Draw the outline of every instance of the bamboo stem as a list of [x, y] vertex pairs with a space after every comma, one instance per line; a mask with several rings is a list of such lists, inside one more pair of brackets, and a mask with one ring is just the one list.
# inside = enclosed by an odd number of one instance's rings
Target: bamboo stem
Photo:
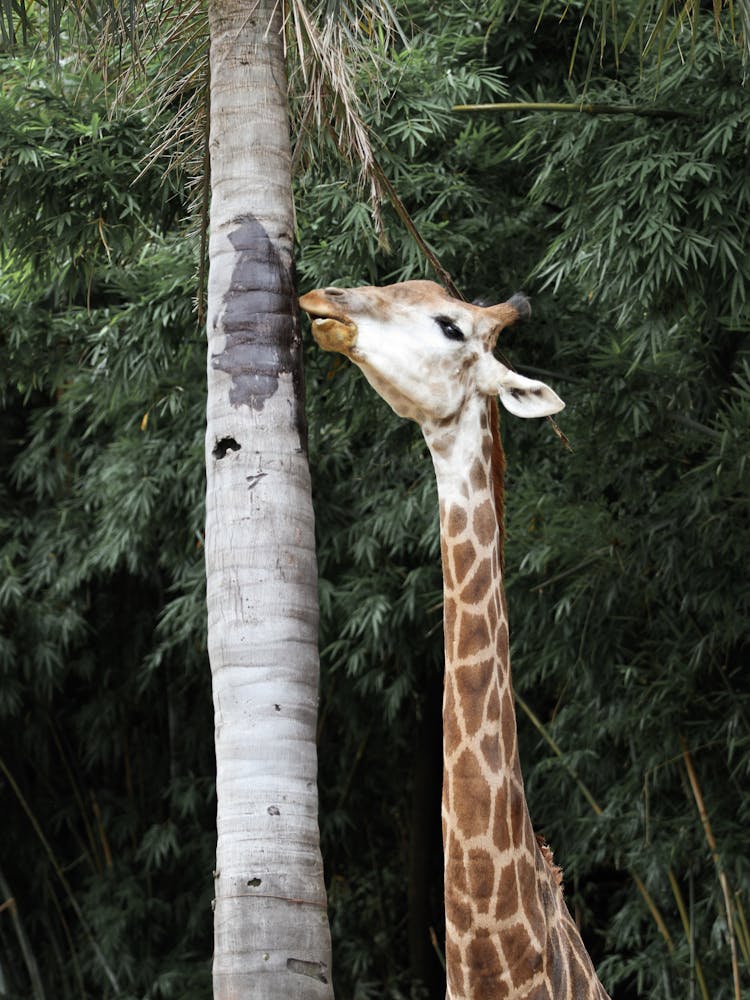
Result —
[[738, 939], [745, 963], [750, 963], [750, 933], [740, 897], [739, 892], [734, 892], [734, 903], [737, 911], [738, 919]]
[[453, 105], [452, 110], [458, 112], [502, 111], [580, 113], [599, 115], [608, 114], [621, 114], [642, 117], [673, 118], [697, 118], [694, 113], [680, 110], [660, 108], [648, 108], [635, 105], [612, 105], [577, 102], [522, 102], [471, 104]]
[[430, 925], [429, 931], [430, 939], [434, 950], [444, 972], [446, 968], [446, 963], [444, 953], [440, 947], [435, 929]]
[[674, 943], [672, 938], [657, 907], [640, 877], [634, 872], [630, 871], [631, 876], [640, 892], [656, 924], [666, 943], [670, 953], [674, 952]]
[[563, 752], [545, 726], [523, 698], [518, 693], [514, 692], [515, 699], [534, 726], [544, 738], [561, 762], [566, 771], [572, 778], [596, 815], [600, 815], [603, 811], [588, 788], [575, 771], [564, 759]]
[[716, 869], [724, 900], [730, 949], [735, 1000], [741, 1000], [741, 992], [736, 937], [734, 927], [731, 894], [727, 877], [722, 865], [718, 849], [691, 756], [684, 738], [680, 734], [679, 739], [683, 760], [704, 832]]
[[372, 172], [377, 182], [385, 192], [391, 204], [399, 218], [446, 288], [453, 297], [464, 300], [448, 271], [444, 268], [432, 249], [425, 240], [402, 201], [395, 188], [378, 161], [373, 156], [372, 167]]
[[63, 871], [48, 840], [15, 779], [1, 757], [0, 767], [19, 803], [26, 814], [68, 898], [70, 904], [106, 976], [117, 994], [119, 991], [119, 985], [116, 978], [99, 945]]
[[45, 1000], [45, 993], [37, 961], [24, 927], [15, 898], [2, 870], [0, 870], [0, 893], [4, 898], [0, 911], [8, 908], [18, 942], [29, 977], [34, 1000]]
[[[570, 767], [565, 760], [561, 749], [542, 722], [520, 695], [515, 691], [515, 700], [552, 749], [561, 762], [567, 773], [571, 776], [586, 800], [598, 817], [603, 811], [593, 795], [574, 769]], [[674, 943], [662, 916], [659, 910], [641, 878], [632, 870], [628, 869], [658, 929], [665, 941], [669, 952], [674, 952]]]
[[[671, 869], [667, 872], [669, 881], [688, 942], [692, 941], [691, 925], [679, 885], [675, 876]], [[703, 1000], [711, 1000], [708, 991], [700, 960], [695, 955], [693, 965]]]

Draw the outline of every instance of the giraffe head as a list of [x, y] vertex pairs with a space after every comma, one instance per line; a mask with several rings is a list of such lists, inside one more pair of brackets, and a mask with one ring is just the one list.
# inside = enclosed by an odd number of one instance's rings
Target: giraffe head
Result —
[[411, 418], [422, 424], [444, 422], [457, 416], [469, 398], [497, 396], [508, 411], [521, 417], [539, 417], [558, 412], [565, 404], [545, 383], [523, 377], [498, 361], [492, 353], [501, 329], [530, 313], [528, 302], [522, 295], [513, 296], [508, 302], [486, 307], [466, 303], [449, 295], [441, 286], [429, 281], [410, 281], [381, 287], [327, 288], [311, 291], [300, 299], [301, 308], [311, 316], [313, 336], [324, 350], [342, 352], [361, 368], [369, 382], [400, 416]]

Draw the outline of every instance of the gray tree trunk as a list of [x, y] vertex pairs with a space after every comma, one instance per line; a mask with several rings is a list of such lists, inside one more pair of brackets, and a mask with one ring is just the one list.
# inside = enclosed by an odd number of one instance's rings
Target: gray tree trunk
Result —
[[211, 62], [211, 226], [207, 316], [208, 352], [206, 557], [209, 642], [215, 715], [218, 802], [213, 975], [215, 1000], [332, 1000], [329, 933], [317, 818], [317, 760], [315, 740], [318, 691], [318, 611], [314, 527], [307, 459], [300, 343], [292, 259], [293, 226], [287, 87], [278, 0], [210, 0]]

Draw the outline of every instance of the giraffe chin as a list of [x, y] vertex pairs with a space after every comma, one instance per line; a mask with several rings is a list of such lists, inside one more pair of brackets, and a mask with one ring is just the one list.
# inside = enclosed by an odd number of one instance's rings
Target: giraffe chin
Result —
[[357, 335], [357, 327], [354, 323], [331, 318], [317, 318], [312, 321], [312, 333], [319, 346], [326, 351], [346, 353], [352, 349], [355, 343]]

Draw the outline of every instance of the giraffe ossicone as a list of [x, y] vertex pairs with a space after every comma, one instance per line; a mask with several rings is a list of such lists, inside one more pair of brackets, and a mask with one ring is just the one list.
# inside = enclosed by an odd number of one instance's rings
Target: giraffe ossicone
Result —
[[477, 306], [455, 299], [434, 282], [414, 281], [380, 287], [326, 288], [304, 294], [299, 305], [311, 316], [313, 333], [322, 349], [339, 351], [351, 359], [396, 413], [418, 421], [433, 459], [438, 489], [444, 593], [445, 670], [443, 705], [443, 747], [444, 769], [442, 809], [445, 885], [447, 1000], [608, 1000], [562, 896], [560, 873], [547, 849], [535, 838], [526, 803], [519, 757], [509, 657], [507, 612], [503, 584], [503, 455], [498, 426], [497, 399], [516, 416], [537, 417], [558, 412], [564, 404], [549, 386], [507, 369], [492, 355], [500, 330], [529, 313], [527, 300], [519, 295], [496, 306]]

